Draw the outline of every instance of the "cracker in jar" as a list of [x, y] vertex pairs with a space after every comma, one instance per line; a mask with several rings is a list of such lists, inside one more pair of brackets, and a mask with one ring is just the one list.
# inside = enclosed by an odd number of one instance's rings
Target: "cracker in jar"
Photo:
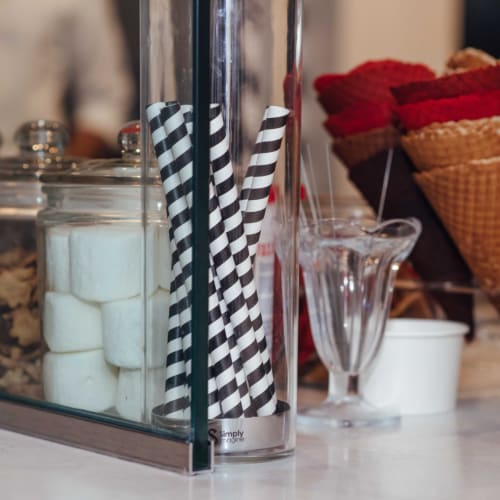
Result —
[[28, 346], [40, 341], [40, 331], [39, 327], [38, 314], [37, 310], [31, 310], [26, 307], [22, 307], [12, 311], [12, 328], [10, 334], [12, 338], [17, 338], [19, 346]]
[[8, 304], [9, 308], [14, 308], [18, 306], [25, 306], [29, 304], [34, 286], [35, 274], [35, 269], [31, 268], [16, 268], [12, 269], [0, 270], [0, 302]]

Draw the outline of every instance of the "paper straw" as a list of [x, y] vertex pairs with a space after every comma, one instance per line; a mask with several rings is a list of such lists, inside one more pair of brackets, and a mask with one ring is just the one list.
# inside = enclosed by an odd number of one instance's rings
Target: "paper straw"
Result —
[[[169, 230], [172, 248], [172, 266], [173, 271], [171, 290], [175, 295], [169, 311], [169, 330], [167, 340], [167, 349], [169, 353], [176, 352], [178, 346], [176, 329], [178, 330], [182, 339], [183, 358], [185, 375], [182, 384], [182, 392], [180, 387], [182, 376], [170, 381], [169, 389], [166, 393], [166, 403], [165, 408], [175, 416], [179, 415], [181, 391], [185, 398], [189, 396], [189, 389], [185, 388], [184, 383], [189, 385], [190, 375], [190, 298], [191, 280], [190, 271], [191, 237], [190, 214], [176, 171], [176, 167], [172, 153], [165, 140], [166, 136], [160, 118], [160, 112], [164, 105], [160, 103], [147, 107], [147, 113], [150, 124], [155, 151], [160, 169], [160, 173], [167, 201], [166, 206], [171, 226]], [[185, 267], [178, 272], [178, 268], [180, 260], [179, 253], [183, 255]]]
[[[190, 336], [191, 320], [191, 303], [190, 299], [191, 287], [191, 223], [190, 212], [178, 174], [178, 169], [182, 164], [176, 162], [173, 156], [171, 144], [167, 144], [167, 139], [161, 119], [161, 111], [165, 106], [162, 102], [147, 107], [147, 113], [152, 133], [152, 139], [160, 169], [160, 173], [167, 202], [166, 206], [168, 216], [170, 220], [170, 236], [172, 248], [172, 265], [173, 273], [171, 290], [176, 292], [176, 300], [170, 311], [169, 327], [178, 323], [182, 338], [184, 364], [186, 381], [188, 387], [187, 392], [188, 398], [191, 373], [191, 340]], [[167, 398], [166, 408], [170, 402]], [[187, 417], [187, 409], [183, 415]], [[171, 348], [167, 345], [167, 350]], [[166, 393], [166, 397], [171, 395]]]
[[[191, 341], [190, 308], [190, 302], [188, 299], [175, 242], [173, 238], [173, 231], [170, 232], [171, 237], [173, 276], [171, 289], [176, 295], [174, 305], [169, 312], [173, 317], [180, 317], [179, 323], [181, 324], [180, 331], [182, 339], [182, 346], [186, 383], [185, 392], [185, 402], [184, 418], [189, 418], [190, 411], [189, 404], [191, 391], [190, 390], [190, 376], [192, 369], [191, 361], [192, 357], [191, 353], [192, 345]], [[208, 396], [208, 419], [214, 419], [222, 417], [222, 405], [218, 402], [221, 399], [217, 385], [216, 378], [216, 370], [212, 355], [209, 354], [209, 361]], [[239, 416], [243, 410], [237, 411], [227, 407], [229, 403], [224, 399], [226, 410], [235, 416]], [[168, 368], [168, 357], [167, 359], [167, 370]], [[234, 404], [237, 405], [238, 401]]]
[[[179, 345], [177, 344], [172, 345], [172, 341], [176, 336], [180, 337], [181, 343], [183, 366], [183, 377], [179, 377], [177, 381], [179, 386], [182, 380], [182, 391], [184, 402], [184, 407], [183, 418], [189, 418], [190, 385], [191, 362], [190, 313], [190, 305], [181, 269], [178, 258], [177, 249], [172, 229], [169, 228], [172, 262], [172, 274], [170, 291], [171, 295], [171, 305], [169, 309], [169, 325], [167, 341], [167, 353], [169, 353]], [[181, 393], [181, 387], [177, 386], [175, 392], [165, 393], [165, 398], [167, 402], [165, 406], [165, 414], [168, 416], [167, 409], [175, 409], [175, 402], [172, 398]], [[167, 374], [168, 374], [170, 361], [169, 354], [167, 354]], [[172, 390], [176, 386], [172, 382]], [[169, 415], [173, 418], [175, 415]], [[181, 356], [180, 352], [177, 357]]]
[[274, 387], [269, 385], [265, 369], [249, 312], [228, 240], [214, 187], [210, 182], [209, 189], [209, 241], [210, 251], [213, 257], [216, 272], [220, 281], [222, 293], [230, 314], [230, 318], [235, 334], [247, 381], [252, 402], [259, 416], [273, 414], [276, 406]]
[[[220, 310], [223, 318], [227, 339], [229, 345], [231, 358], [234, 369], [237, 384], [243, 412], [245, 417], [252, 417], [257, 415], [256, 411], [252, 404], [242, 360], [234, 331], [230, 319], [230, 315], [225, 301], [223, 295], [219, 279], [214, 272], [214, 285], [219, 301]], [[210, 255], [210, 259], [211, 265], [214, 265], [212, 256]]]
[[244, 228], [248, 243], [250, 256], [254, 258], [271, 187], [289, 112], [286, 108], [275, 106], [269, 106], [265, 111], [261, 127], [245, 177], [240, 195], [240, 206], [243, 216]]
[[[178, 286], [175, 291], [177, 295], [176, 306], [178, 310], [172, 312], [179, 314], [181, 319], [181, 324], [188, 328], [189, 330], [182, 332], [182, 344], [185, 361], [185, 368], [187, 376], [188, 388], [188, 402], [190, 399], [190, 393], [191, 355], [191, 347], [192, 349], [190, 330], [190, 325], [187, 321], [190, 317], [190, 308], [185, 306], [189, 304], [187, 300], [186, 291], [183, 281], [182, 270], [175, 250], [172, 255], [174, 279]], [[222, 413], [216, 381], [213, 372], [213, 365], [209, 364], [209, 373], [207, 391], [208, 389], [208, 419], [220, 418]], [[184, 411], [184, 418], [189, 417], [189, 403]], [[175, 241], [173, 245], [175, 248]]]
[[165, 400], [164, 411], [165, 415], [174, 418], [183, 418], [185, 409], [187, 405], [186, 396], [186, 376], [182, 340], [178, 315], [171, 312], [176, 303], [177, 299], [176, 291], [171, 290], [170, 294], [169, 313], [169, 323], [167, 339], [166, 381], [165, 382]]
[[[243, 408], [240, 399], [240, 390], [237, 383], [229, 345], [226, 335], [223, 316], [220, 311], [218, 297], [213, 282], [213, 270], [209, 268], [209, 366], [212, 375], [209, 379], [210, 392], [208, 401], [213, 402], [215, 409], [215, 400], [211, 397], [214, 381], [223, 415], [227, 417], [240, 417], [243, 413]], [[168, 103], [159, 110], [166, 136], [164, 139], [167, 146], [171, 149], [176, 161], [180, 159], [177, 171], [178, 179], [185, 197], [189, 209], [192, 202], [192, 157], [189, 152], [186, 141], [189, 137], [188, 130], [183, 121], [184, 117], [181, 109], [177, 103]], [[210, 409], [213, 407], [209, 404], [209, 418], [216, 418], [220, 416]]]
[[[226, 251], [231, 255], [231, 262], [235, 262], [236, 283], [231, 282], [229, 286], [240, 286], [248, 313], [251, 321], [252, 329], [247, 333], [248, 337], [253, 336], [257, 344], [267, 383], [267, 389], [256, 398], [250, 381], [250, 392], [258, 415], [268, 415], [275, 412], [277, 404], [273, 378], [260, 309], [253, 274], [252, 264], [250, 258], [240, 210], [238, 195], [234, 180], [234, 174], [229, 155], [229, 145], [225, 133], [221, 110], [220, 106], [213, 106], [210, 111], [210, 157], [215, 191], [213, 195], [216, 207], [220, 211], [224, 234], [229, 246]], [[243, 363], [248, 377], [245, 359], [242, 352]], [[227, 288], [221, 278], [223, 292]], [[263, 387], [258, 374], [259, 387]], [[228, 298], [224, 297], [229, 308]]]
[[[170, 288], [169, 307], [169, 315], [167, 341], [167, 357], [166, 362], [165, 403], [164, 408], [165, 415], [174, 418], [184, 418], [184, 411], [189, 405], [189, 394], [187, 386], [187, 381], [184, 352], [186, 347], [183, 343], [183, 334], [180, 321], [181, 319], [178, 309], [179, 300], [177, 294], [178, 283], [175, 278], [174, 260], [172, 262], [172, 276]], [[177, 259], [175, 244], [172, 228], [169, 226], [169, 232], [171, 252], [176, 261]]]
[[181, 183], [179, 171], [190, 167], [192, 172], [192, 151], [187, 148], [185, 137], [190, 142], [186, 129], [180, 124], [168, 141], [161, 117], [161, 113], [165, 108], [165, 104], [157, 103], [147, 106], [147, 114], [152, 134], [152, 139], [159, 166], [162, 183], [166, 198], [166, 208], [174, 234], [178, 256], [181, 265], [186, 287], [189, 295], [191, 290], [192, 272], [191, 268], [192, 258], [192, 251], [191, 236], [192, 232], [191, 221], [191, 212], [189, 206], [189, 196], [192, 200], [192, 193], [185, 193], [185, 188]]
[[[190, 272], [191, 266], [191, 227], [190, 210], [177, 172], [178, 166], [174, 160], [171, 150], [166, 142], [166, 135], [160, 117], [160, 112], [164, 104], [148, 106], [147, 112], [152, 132], [153, 143], [158, 161], [163, 187], [167, 201], [166, 208], [170, 223], [169, 233], [171, 242], [175, 243], [172, 249], [178, 261], [183, 265], [183, 281], [179, 282], [186, 288], [188, 303], [190, 305], [191, 276]], [[172, 259], [172, 267], [174, 264], [174, 259]]]
[[183, 115], [185, 125], [189, 135], [192, 143], [193, 123], [193, 106], [191, 105], [181, 105], [181, 111]]
[[[240, 192], [240, 209], [243, 214], [250, 194], [252, 183], [252, 176], [248, 174], [248, 168], [243, 180]], [[265, 125], [269, 107], [268, 105], [265, 109], [262, 119], [260, 128], [255, 142], [254, 149], [251, 156], [249, 164], [255, 161], [254, 156], [256, 156], [256, 145], [261, 143], [262, 141], [263, 130]]]
[[[242, 415], [243, 409], [240, 399], [240, 391], [233, 363], [234, 349], [232, 354], [226, 334], [224, 318], [220, 311], [218, 295], [214, 283], [214, 272], [211, 265], [209, 272], [209, 351], [216, 380], [223, 414], [227, 417], [237, 417]], [[192, 111], [192, 106], [179, 107], [178, 103], [167, 103], [161, 114], [164, 127], [168, 135], [167, 141], [176, 144], [176, 140], [169, 141], [173, 133], [184, 140], [187, 132], [188, 138], [192, 127], [191, 121], [185, 122], [193, 118], [189, 116]], [[179, 176], [187, 197], [188, 205], [191, 209], [192, 199], [192, 162], [185, 161], [183, 168], [179, 169]], [[178, 153], [185, 158], [185, 146], [181, 146]], [[181, 128], [184, 119], [185, 133]]]
[[[215, 285], [213, 265], [213, 260], [209, 272], [209, 320], [211, 327], [209, 325], [209, 361], [218, 389], [218, 398], [220, 402], [223, 417], [228, 418], [235, 418], [243, 416], [250, 405], [250, 399], [246, 385], [246, 381], [243, 376], [244, 389], [240, 389], [241, 377], [239, 381], [236, 375], [236, 367], [242, 372], [242, 366], [235, 367], [231, 353], [231, 345], [227, 336], [227, 329], [226, 320], [220, 306], [219, 297]], [[244, 406], [242, 397], [246, 399]]]
[[[230, 354], [234, 370], [243, 412], [245, 417], [251, 417], [256, 416], [256, 412], [253, 406], [250, 398], [248, 386], [238, 346], [230, 320], [230, 316], [221, 289], [220, 283], [215, 272], [213, 272], [213, 285], [218, 298], [220, 310], [224, 323], [227, 340], [230, 350]], [[192, 133], [193, 108], [192, 105], [181, 105], [181, 108], [188, 133], [191, 137]], [[214, 265], [211, 253], [209, 256], [212, 269]]]

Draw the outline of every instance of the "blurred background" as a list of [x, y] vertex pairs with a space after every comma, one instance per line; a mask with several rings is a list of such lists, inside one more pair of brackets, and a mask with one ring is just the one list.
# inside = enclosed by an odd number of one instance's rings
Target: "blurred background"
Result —
[[[4, 0], [0, 6], [0, 53], [10, 53], [3, 60], [3, 67], [11, 67], [10, 78], [14, 83], [9, 87], [3, 83], [0, 87], [6, 96], [0, 102], [4, 118], [0, 118], [0, 131], [4, 138], [3, 154], [14, 153], [11, 138], [13, 131], [23, 120], [38, 118], [41, 111], [47, 109], [45, 118], [58, 118], [69, 124], [74, 135], [85, 131], [89, 137], [80, 144], [71, 143], [71, 152], [91, 156], [108, 156], [116, 153], [113, 137], [124, 119], [136, 119], [139, 115], [139, 0], [91, 0], [83, 3], [76, 0]], [[318, 105], [312, 87], [313, 78], [324, 72], [343, 72], [368, 59], [392, 58], [425, 63], [439, 72], [450, 53], [463, 46], [476, 46], [498, 57], [500, 51], [498, 30], [500, 11], [497, 0], [379, 0], [373, 3], [362, 0], [304, 0], [304, 88], [303, 140], [314, 152], [324, 151], [328, 138], [322, 127], [323, 114]], [[336, 189], [343, 197], [356, 194], [347, 182], [343, 170], [336, 168]], [[36, 88], [50, 79], [57, 79], [58, 83], [44, 93]], [[99, 116], [96, 106], [106, 107], [106, 116]], [[56, 107], [62, 98], [64, 116]], [[20, 70], [24, 66], [31, 67], [31, 74]], [[317, 161], [325, 161], [322, 154]], [[108, 101], [101, 105], [99, 99]]]
[[[72, 133], [70, 153], [91, 156], [110, 156], [117, 153], [114, 138], [124, 120], [139, 118], [139, 0], [4, 0], [0, 5], [0, 64], [9, 71], [3, 73], [0, 89], [0, 131], [4, 140], [2, 155], [16, 153], [12, 141], [13, 130], [23, 121], [42, 117], [62, 120], [69, 125]], [[325, 161], [324, 148], [329, 141], [322, 127], [323, 115], [311, 85], [316, 76], [325, 72], [343, 72], [368, 59], [395, 58], [410, 62], [422, 62], [440, 72], [446, 59], [455, 50], [464, 46], [474, 46], [500, 57], [500, 39], [497, 28], [500, 21], [500, 8], [497, 0], [380, 0], [373, 2], [362, 0], [304, 0], [304, 32], [303, 143], [310, 146], [319, 161]], [[335, 168], [335, 191], [342, 196], [356, 196], [356, 191], [346, 182], [344, 168]]]

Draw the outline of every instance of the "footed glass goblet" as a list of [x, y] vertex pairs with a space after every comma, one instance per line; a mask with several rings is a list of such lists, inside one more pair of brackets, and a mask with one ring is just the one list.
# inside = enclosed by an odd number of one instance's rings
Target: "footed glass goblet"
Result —
[[417, 219], [397, 219], [385, 221], [379, 224], [371, 220], [329, 218], [303, 224], [299, 230], [299, 261], [303, 270], [306, 296], [313, 338], [318, 355], [331, 373], [345, 374], [347, 378], [347, 394], [339, 399], [331, 395], [317, 407], [307, 408], [299, 413], [299, 424], [308, 424], [332, 427], [350, 427], [392, 424], [398, 416], [373, 407], [361, 397], [358, 391], [358, 378], [375, 358], [380, 346], [392, 296], [394, 280], [400, 264], [410, 253], [421, 231], [421, 225]]

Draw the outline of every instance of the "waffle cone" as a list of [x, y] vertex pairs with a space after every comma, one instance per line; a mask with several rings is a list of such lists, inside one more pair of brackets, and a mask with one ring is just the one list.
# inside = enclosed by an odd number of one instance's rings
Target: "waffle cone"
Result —
[[370, 130], [366, 132], [335, 139], [333, 145], [333, 149], [335, 153], [347, 167], [351, 167], [370, 158], [379, 153], [397, 145], [399, 141], [399, 135], [395, 128], [391, 127], [378, 128]]
[[488, 295], [496, 298], [493, 303], [500, 311], [500, 157], [474, 161], [468, 163], [415, 174], [416, 181], [421, 188], [446, 227], [479, 283]]
[[451, 73], [455, 72], [468, 71], [489, 66], [493, 66], [499, 62], [491, 55], [479, 49], [472, 47], [467, 47], [456, 52], [450, 56], [446, 63], [446, 73]]
[[418, 170], [423, 171], [435, 169], [479, 159], [500, 156], [500, 116], [474, 120], [462, 120], [455, 122], [435, 123], [417, 130], [411, 131], [401, 137], [401, 142], [405, 150]]

